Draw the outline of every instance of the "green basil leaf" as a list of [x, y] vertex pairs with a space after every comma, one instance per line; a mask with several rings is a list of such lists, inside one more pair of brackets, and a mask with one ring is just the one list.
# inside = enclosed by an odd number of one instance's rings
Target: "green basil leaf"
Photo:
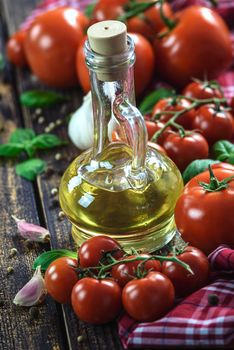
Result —
[[18, 164], [16, 167], [16, 174], [26, 179], [31, 181], [35, 180], [36, 176], [44, 171], [46, 167], [46, 162], [40, 159], [35, 158], [31, 159], [30, 159]]
[[184, 171], [182, 176], [185, 184], [191, 179], [197, 175], [208, 169], [208, 165], [219, 163], [219, 161], [210, 159], [202, 159], [200, 160], [195, 160], [188, 165]]
[[1, 52], [0, 54], [0, 71], [2, 71], [4, 69], [5, 65], [4, 57], [3, 56]]
[[0, 156], [3, 157], [15, 157], [19, 155], [24, 149], [24, 148], [21, 144], [15, 143], [9, 143], [1, 145], [0, 146]]
[[60, 146], [66, 143], [66, 142], [62, 140], [57, 136], [53, 134], [40, 134], [33, 139], [32, 144], [38, 149], [47, 149], [55, 147]]
[[212, 155], [213, 155], [215, 159], [222, 161], [228, 161], [229, 163], [229, 158], [234, 151], [234, 144], [231, 143], [231, 142], [224, 140], [220, 140], [213, 145], [212, 150]]
[[33, 264], [33, 268], [34, 270], [39, 266], [41, 266], [41, 270], [44, 272], [53, 261], [61, 257], [69, 257], [75, 259], [77, 259], [77, 252], [75, 252], [68, 250], [64, 249], [60, 249], [58, 250], [53, 250], [45, 252], [38, 256], [35, 260]]
[[94, 9], [96, 5], [96, 3], [92, 3], [88, 5], [87, 5], [84, 11], [84, 13], [87, 17], [91, 19], [92, 18]]
[[34, 131], [32, 129], [28, 128], [22, 129], [24, 128], [16, 128], [11, 134], [9, 140], [10, 143], [24, 143], [25, 141], [29, 141], [33, 139], [36, 136]]
[[25, 152], [26, 152], [29, 158], [33, 158], [35, 154], [36, 150], [36, 149], [32, 143], [33, 142], [25, 142], [24, 145]]
[[49, 91], [31, 90], [32, 91], [27, 91], [21, 94], [20, 98], [21, 104], [31, 108], [48, 107], [64, 101], [68, 100], [68, 98], [60, 94], [53, 92]]
[[163, 88], [160, 88], [158, 89], [147, 96], [141, 103], [139, 107], [140, 110], [143, 115], [150, 113], [151, 113], [154, 106], [160, 99], [172, 96], [176, 93], [172, 90], [167, 89]]
[[229, 163], [234, 165], [234, 152], [232, 152], [229, 157], [228, 160]]

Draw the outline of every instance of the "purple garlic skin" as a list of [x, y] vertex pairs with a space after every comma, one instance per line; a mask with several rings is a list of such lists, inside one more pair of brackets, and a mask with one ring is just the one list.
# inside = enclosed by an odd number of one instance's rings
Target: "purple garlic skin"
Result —
[[26, 222], [24, 219], [19, 219], [16, 217], [12, 215], [12, 218], [16, 221], [18, 229], [19, 234], [22, 238], [27, 239], [31, 241], [43, 243], [48, 242], [50, 238], [50, 234], [48, 230], [45, 228], [38, 225]]
[[36, 269], [34, 274], [30, 281], [25, 284], [23, 288], [17, 293], [13, 301], [13, 303], [20, 306], [24, 306], [28, 307], [39, 304], [43, 301], [46, 294], [46, 292], [45, 283], [41, 273], [41, 268], [39, 265]]

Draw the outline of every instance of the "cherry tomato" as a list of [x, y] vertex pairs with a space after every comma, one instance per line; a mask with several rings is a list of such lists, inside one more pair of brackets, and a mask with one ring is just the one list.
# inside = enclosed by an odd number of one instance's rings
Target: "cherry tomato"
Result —
[[223, 93], [218, 83], [211, 81], [212, 82], [206, 81], [194, 81], [187, 85], [184, 90], [182, 94], [188, 97], [200, 99], [207, 99], [216, 97], [217, 98], [223, 98]]
[[75, 313], [82, 321], [88, 322], [94, 324], [103, 324], [111, 321], [115, 319], [119, 314], [121, 310], [122, 305], [121, 300], [121, 289], [119, 285], [113, 280], [109, 279], [102, 279], [100, 280], [88, 277], [86, 277], [77, 282], [72, 291], [72, 306]]
[[233, 118], [230, 112], [228, 112], [225, 108], [221, 106], [217, 109], [214, 105], [203, 105], [197, 110], [196, 115], [193, 121], [193, 129], [199, 129], [210, 145], [213, 145], [216, 141], [221, 140], [232, 140], [233, 130]]
[[62, 257], [53, 261], [49, 266], [46, 271], [45, 276], [45, 285], [48, 292], [53, 298], [55, 300], [60, 303], [71, 303], [71, 293], [74, 286], [77, 283], [78, 279], [77, 275], [74, 269], [77, 265], [77, 260], [66, 257]]
[[[191, 104], [187, 99], [177, 99], [173, 97], [170, 97], [159, 100], [154, 107], [153, 110], [152, 114], [155, 115], [162, 112], [166, 111], [175, 112], [173, 111], [178, 112], [184, 109], [189, 107]], [[195, 116], [195, 110], [193, 109], [183, 114], [177, 118], [176, 123], [180, 124], [181, 125], [186, 129], [188, 130], [192, 129], [192, 123]], [[173, 116], [173, 114], [162, 114], [159, 120], [165, 123]]]
[[7, 43], [7, 56], [10, 62], [20, 67], [26, 66], [27, 65], [27, 61], [24, 49], [24, 44], [26, 33], [25, 31], [18, 31], [11, 36]]
[[[150, 43], [142, 35], [138, 34], [129, 33], [133, 40], [135, 44], [135, 48], [136, 60], [134, 67], [134, 71], [135, 87], [136, 95], [140, 95], [145, 89], [150, 82], [153, 73], [154, 67], [154, 55], [152, 47]], [[85, 60], [85, 56], [82, 45], [80, 46], [77, 53], [76, 60], [76, 66], [78, 78], [83, 89], [86, 94], [90, 89], [90, 82], [88, 70], [86, 66]]]
[[[164, 27], [164, 23], [161, 18], [160, 13], [160, 7], [159, 3], [156, 3], [155, 5], [151, 7], [147, 10], [136, 16], [129, 19], [127, 22], [128, 31], [141, 34], [145, 37], [150, 41], [155, 38], [155, 34], [156, 34]], [[166, 17], [170, 18], [174, 17], [170, 6], [168, 3], [164, 2], [162, 6], [162, 8], [163, 12]], [[150, 2], [147, 0], [137, 0], [137, 2]], [[150, 0], [153, 1], [155, 0]]]
[[[145, 122], [148, 134], [148, 139], [151, 140], [151, 139], [157, 131], [164, 127], [165, 123], [162, 122], [158, 120], [154, 121], [149, 120], [145, 120]], [[157, 143], [162, 144], [171, 131], [171, 128], [169, 127], [167, 127], [163, 134], [158, 137], [157, 142]]]
[[118, 242], [110, 237], [102, 235], [98, 235], [100, 236], [95, 236], [89, 239], [82, 244], [78, 250], [79, 264], [82, 267], [91, 267], [98, 266], [101, 258], [103, 257], [103, 253], [106, 252], [116, 251], [112, 255], [117, 259], [123, 256], [123, 251], [121, 247]]
[[154, 142], [149, 142], [148, 140], [148, 144], [147, 142], [148, 147], [152, 148], [164, 154], [167, 154], [164, 148], [159, 144]]
[[197, 290], [201, 288], [207, 283], [209, 275], [209, 263], [208, 259], [204, 253], [200, 250], [194, 247], [187, 246], [181, 254], [177, 255], [177, 258], [189, 265], [193, 272], [192, 274], [184, 268], [175, 262], [168, 261], [164, 261], [162, 265], [162, 273], [166, 275], [170, 279], [174, 286], [176, 296], [180, 297], [188, 295]]
[[[112, 276], [118, 283], [122, 288], [131, 280], [135, 277], [137, 270], [137, 269], [139, 265], [142, 261], [133, 261], [135, 262], [124, 263], [116, 265], [112, 268], [111, 273]], [[161, 264], [159, 261], [155, 260], [149, 260], [142, 266], [143, 270], [149, 271], [150, 270], [161, 272]], [[123, 260], [129, 259], [136, 258], [136, 255], [132, 255], [122, 259], [125, 259]], [[143, 257], [148, 258], [151, 256], [147, 254], [140, 254], [139, 256]]]
[[38, 16], [33, 22], [27, 33], [25, 40], [25, 51], [31, 69], [38, 78], [44, 83], [50, 86], [59, 87], [69, 87], [77, 84], [76, 69], [75, 65], [77, 49], [84, 35], [83, 33], [84, 25], [86, 18], [82, 13], [72, 8], [63, 7], [48, 11], [43, 14]]
[[203, 159], [208, 158], [209, 151], [209, 147], [207, 141], [202, 135], [198, 133], [193, 132], [188, 134], [183, 137], [177, 133], [173, 133], [169, 134], [163, 144], [163, 148], [166, 150], [167, 154], [175, 163], [178, 167], [182, 173], [188, 165], [194, 160], [199, 159]]
[[[234, 217], [233, 213], [234, 203], [234, 179], [228, 182], [227, 187], [221, 190], [213, 192], [208, 192], [201, 186], [200, 182], [209, 183], [210, 179], [209, 171], [206, 171], [196, 176], [187, 183], [182, 194], [178, 200], [175, 209], [175, 221], [178, 229], [185, 241], [198, 248], [207, 254], [211, 253], [215, 248], [221, 244], [226, 244], [234, 247]], [[234, 175], [234, 166], [229, 165], [229, 168], [218, 167], [217, 163], [215, 168], [212, 166], [214, 174], [218, 179], [220, 181], [226, 178]]]
[[142, 322], [148, 322], [156, 320], [164, 316], [170, 309], [173, 305], [174, 299], [174, 288], [172, 282], [164, 275], [159, 272], [150, 272], [145, 278], [132, 280], [126, 284], [123, 290], [122, 295], [122, 299], [123, 305], [128, 314], [135, 320]]
[[[191, 78], [204, 79], [205, 75], [208, 80], [216, 78], [220, 73], [228, 68], [232, 63], [232, 50], [229, 30], [221, 17], [214, 11], [206, 7], [198, 6], [190, 6], [181, 11], [176, 14], [177, 23], [174, 28], [161, 38], [157, 38], [154, 42], [155, 56], [157, 59], [156, 69], [158, 74], [165, 80], [178, 87], [183, 87], [190, 82]], [[161, 33], [165, 33], [168, 28], [164, 28]]]

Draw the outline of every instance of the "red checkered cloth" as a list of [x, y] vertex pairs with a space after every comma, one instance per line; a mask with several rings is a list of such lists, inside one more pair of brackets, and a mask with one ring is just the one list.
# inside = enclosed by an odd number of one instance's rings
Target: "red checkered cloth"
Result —
[[[39, 4], [37, 8], [33, 10], [21, 27], [25, 29], [29, 26], [34, 18], [40, 14], [44, 12], [58, 7], [69, 6], [83, 11], [87, 5], [94, 2], [94, 0], [44, 0]], [[223, 18], [229, 26], [232, 31], [231, 33], [231, 37], [233, 45], [233, 59], [234, 57], [234, 0], [218, 0], [218, 5], [216, 10]], [[225, 98], [226, 97], [229, 102], [234, 95], [234, 69], [220, 75], [217, 80], [221, 85], [223, 89]], [[206, 5], [204, 6], [211, 7], [210, 2], [205, 0], [174, 0], [170, 2], [173, 9], [175, 11], [181, 10], [185, 7], [195, 4]]]
[[[154, 322], [146, 323], [137, 323], [126, 315], [122, 316], [118, 324], [119, 335], [125, 349], [161, 348], [171, 346], [185, 346], [189, 347], [196, 346], [221, 346], [234, 345], [234, 251], [226, 246], [219, 246], [209, 257], [211, 265], [214, 270], [211, 284], [199, 290], [183, 300], [176, 306], [164, 317]], [[212, 307], [209, 302], [209, 294], [215, 294], [218, 298], [218, 304]]]

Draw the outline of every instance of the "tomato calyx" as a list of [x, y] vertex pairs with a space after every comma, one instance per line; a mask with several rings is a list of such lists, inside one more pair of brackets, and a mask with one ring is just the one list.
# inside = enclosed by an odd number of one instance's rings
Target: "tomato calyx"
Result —
[[202, 186], [203, 189], [208, 192], [216, 192], [221, 191], [229, 187], [228, 183], [234, 179], [234, 176], [231, 176], [224, 179], [220, 181], [218, 179], [214, 174], [214, 173], [210, 165], [208, 166], [210, 177], [210, 182], [208, 183], [202, 182], [198, 182], [200, 186]]

